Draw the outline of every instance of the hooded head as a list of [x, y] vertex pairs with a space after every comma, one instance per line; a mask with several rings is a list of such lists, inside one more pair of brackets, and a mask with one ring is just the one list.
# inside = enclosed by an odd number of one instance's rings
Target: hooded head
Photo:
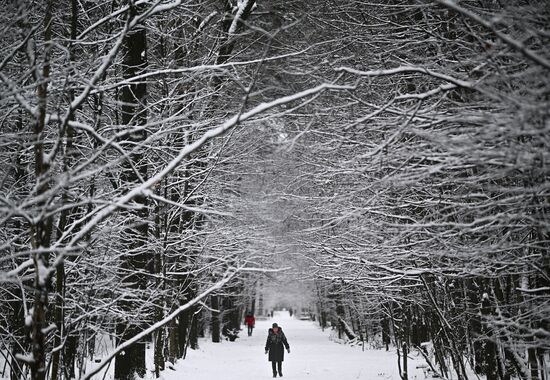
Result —
[[275, 334], [276, 333], [278, 332], [280, 328], [277, 323], [273, 323], [272, 326], [272, 330]]

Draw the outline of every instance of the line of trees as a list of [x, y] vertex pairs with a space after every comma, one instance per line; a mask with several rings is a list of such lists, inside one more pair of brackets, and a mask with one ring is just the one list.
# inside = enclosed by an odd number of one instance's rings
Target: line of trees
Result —
[[[286, 103], [298, 103], [335, 86], [318, 83], [307, 91], [280, 93], [269, 98], [251, 99], [263, 60], [279, 60], [268, 47], [273, 35], [259, 26], [252, 37], [244, 39], [248, 20], [257, 4], [251, 0], [233, 4], [229, 1], [47, 1], [41, 2], [1, 2], [0, 83], [1, 132], [0, 257], [0, 325], [2, 376], [37, 379], [90, 378], [112, 364], [115, 379], [128, 379], [146, 375], [146, 346], [151, 345], [154, 351], [154, 372], [158, 378], [166, 363], [185, 357], [187, 348], [198, 348], [198, 337], [210, 329], [213, 341], [220, 342], [220, 333], [231, 337], [240, 326], [241, 314], [254, 295], [243, 296], [244, 283], [252, 282], [261, 262], [249, 249], [248, 236], [238, 229], [238, 208], [224, 202], [234, 185], [212, 177], [212, 171], [230, 158], [225, 153], [233, 128]], [[271, 17], [257, 13], [255, 22], [271, 30]], [[98, 354], [99, 345], [111, 346]]]
[[[284, 152], [286, 166], [281, 180], [284, 196], [291, 201], [284, 237], [296, 253], [301, 253], [316, 270], [314, 277], [320, 325], [338, 327], [341, 337], [397, 348], [402, 379], [407, 379], [407, 354], [414, 349], [424, 355], [432, 368], [440, 377], [466, 379], [485, 374], [487, 379], [545, 379], [548, 373], [549, 341], [549, 183], [549, 41], [544, 25], [550, 17], [545, 2], [439, 2], [392, 2], [385, 6], [353, 1], [310, 15], [311, 38], [320, 43], [329, 35], [340, 43], [338, 52], [332, 52], [333, 75], [341, 74], [348, 83], [357, 81], [356, 89], [338, 97], [321, 99], [284, 127], [290, 149]], [[321, 26], [332, 25], [329, 34]]]

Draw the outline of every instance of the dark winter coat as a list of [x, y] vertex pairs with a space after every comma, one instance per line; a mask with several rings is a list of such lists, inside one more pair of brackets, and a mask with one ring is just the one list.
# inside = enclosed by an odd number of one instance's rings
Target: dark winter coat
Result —
[[285, 335], [280, 326], [277, 333], [275, 333], [272, 328], [269, 329], [265, 349], [267, 352], [269, 349], [269, 361], [273, 361], [277, 362], [280, 361], [284, 361], [284, 350], [286, 347], [287, 351], [290, 347], [288, 343]]

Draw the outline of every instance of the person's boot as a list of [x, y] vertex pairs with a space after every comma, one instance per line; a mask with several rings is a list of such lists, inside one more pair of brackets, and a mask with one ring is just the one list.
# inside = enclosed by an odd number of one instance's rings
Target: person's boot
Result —
[[283, 375], [281, 371], [279, 371], [279, 376], [282, 377], [283, 377]]
[[275, 371], [273, 374], [274, 379], [275, 378], [277, 377], [277, 373]]

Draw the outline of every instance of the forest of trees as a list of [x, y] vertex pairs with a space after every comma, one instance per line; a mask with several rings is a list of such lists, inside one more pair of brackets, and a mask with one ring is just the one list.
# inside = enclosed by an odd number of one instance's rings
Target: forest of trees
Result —
[[[107, 366], [113, 366], [116, 380], [146, 376], [146, 346], [154, 350], [155, 376], [199, 344], [199, 336], [217, 342], [238, 333], [244, 310], [254, 307], [263, 283], [276, 281], [280, 273], [307, 282], [320, 326], [336, 328], [351, 341], [368, 342], [397, 353], [402, 379], [407, 380], [407, 352], [419, 351], [442, 378], [469, 379], [472, 371], [488, 380], [547, 379], [550, 357], [550, 7], [547, 0], [389, 0], [384, 2], [315, 0], [58, 0], [29, 1], [0, 0], [0, 378], [41, 380], [89, 379]], [[92, 368], [98, 339], [111, 338], [113, 348]]]

